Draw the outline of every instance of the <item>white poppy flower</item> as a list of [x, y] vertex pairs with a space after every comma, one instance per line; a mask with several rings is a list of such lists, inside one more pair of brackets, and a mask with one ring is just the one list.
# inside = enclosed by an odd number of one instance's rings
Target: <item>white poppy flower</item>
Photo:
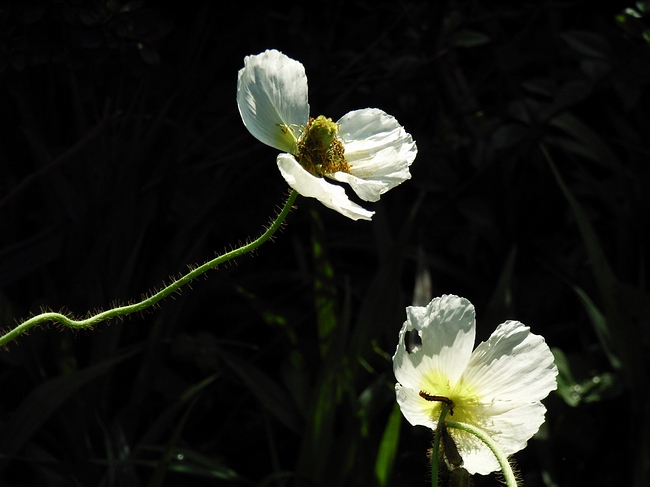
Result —
[[363, 201], [377, 201], [382, 194], [410, 178], [409, 168], [417, 153], [416, 144], [395, 118], [378, 109], [363, 109], [350, 112], [337, 122], [323, 116], [310, 118], [307, 98], [308, 86], [303, 65], [276, 50], [268, 50], [258, 55], [247, 56], [244, 61], [245, 67], [238, 72], [237, 101], [242, 120], [252, 135], [265, 144], [286, 152], [278, 156], [277, 163], [282, 175], [290, 186], [304, 196], [316, 198], [325, 205], [354, 220], [363, 219], [370, 220], [374, 213], [350, 201], [342, 187], [327, 182], [324, 177], [349, 184]]
[[[497, 443], [505, 455], [510, 455], [524, 448], [544, 421], [545, 408], [540, 401], [556, 388], [557, 371], [551, 351], [541, 336], [531, 333], [528, 327], [517, 321], [508, 321], [498, 326], [488, 340], [480, 344], [472, 351], [475, 339], [475, 313], [473, 305], [466, 299], [450, 294], [434, 299], [425, 307], [407, 307], [407, 320], [399, 333], [399, 341], [393, 360], [397, 401], [405, 418], [413, 425], [423, 425], [435, 430], [440, 415], [442, 403], [446, 402], [452, 406], [448, 420], [470, 424], [483, 430]], [[454, 428], [448, 428], [464, 461], [464, 467], [470, 473], [488, 474], [499, 469], [499, 464], [487, 446], [471, 434]]]

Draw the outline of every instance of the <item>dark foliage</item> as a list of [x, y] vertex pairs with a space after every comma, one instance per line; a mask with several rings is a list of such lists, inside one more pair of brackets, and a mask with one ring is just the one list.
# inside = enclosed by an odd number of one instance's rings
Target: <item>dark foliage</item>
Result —
[[[0, 325], [3, 330], [43, 308], [78, 314], [137, 299], [187, 268], [260, 233], [287, 193], [275, 163], [276, 151], [257, 142], [241, 123], [235, 100], [236, 79], [244, 57], [273, 47], [306, 65], [312, 111], [336, 119], [352, 109], [378, 107], [395, 116], [415, 138], [420, 149], [409, 180], [374, 204], [374, 222], [353, 222], [303, 197], [274, 242], [215, 271], [152, 311], [75, 333], [52, 326], [32, 330], [0, 352], [0, 482], [1, 486], [426, 485], [430, 432], [407, 424], [395, 408], [391, 355], [417, 280], [428, 272], [434, 293], [467, 296], [477, 307], [479, 339], [485, 339], [499, 322], [514, 318], [527, 324], [553, 347], [561, 374], [558, 391], [547, 398], [547, 422], [515, 459], [525, 486], [650, 485], [650, 424], [646, 397], [650, 324], [649, 294], [650, 148], [650, 21], [644, 3], [596, 7], [594, 2], [358, 1], [315, 3], [169, 3], [138, 1], [33, 0], [0, 5], [0, 111], [6, 123], [0, 138]], [[475, 486], [497, 485], [496, 477], [475, 477]]]

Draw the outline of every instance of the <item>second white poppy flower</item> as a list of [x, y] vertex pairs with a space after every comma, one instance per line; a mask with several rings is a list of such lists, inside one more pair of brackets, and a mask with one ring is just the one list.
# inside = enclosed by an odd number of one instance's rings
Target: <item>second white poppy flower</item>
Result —
[[[531, 333], [528, 327], [517, 321], [507, 321], [499, 326], [486, 341], [481, 343], [473, 350], [476, 331], [474, 306], [466, 299], [452, 295], [445, 295], [434, 299], [425, 307], [412, 306], [407, 308], [407, 319], [400, 332], [398, 345], [393, 360], [396, 383], [396, 397], [405, 418], [413, 425], [423, 425], [436, 430], [442, 403], [453, 404], [453, 420], [480, 428], [497, 443], [505, 455], [510, 455], [524, 448], [531, 437], [537, 432], [544, 420], [545, 408], [541, 402], [556, 386], [557, 369], [551, 352], [543, 337]], [[450, 432], [464, 461], [464, 466], [469, 473], [487, 474], [500, 469], [496, 458], [486, 445], [470, 434], [455, 429]]]

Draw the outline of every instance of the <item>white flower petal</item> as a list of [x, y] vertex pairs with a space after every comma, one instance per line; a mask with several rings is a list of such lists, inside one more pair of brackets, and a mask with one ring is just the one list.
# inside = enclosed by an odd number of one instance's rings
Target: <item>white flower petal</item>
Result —
[[[425, 307], [406, 307], [407, 319], [400, 332], [398, 345], [393, 360], [394, 375], [399, 383], [418, 392], [428, 387], [427, 393], [434, 395], [446, 395], [445, 392], [455, 386], [470, 358], [475, 339], [475, 314], [473, 305], [467, 300], [453, 295], [446, 295], [434, 299]], [[423, 346], [407, 351], [407, 332], [411, 332], [417, 330]], [[436, 378], [444, 379], [445, 384], [430, 384]]]
[[362, 200], [374, 202], [379, 200], [379, 196], [388, 190], [387, 184], [381, 181], [369, 180], [364, 180], [350, 174], [339, 171], [328, 176], [338, 181], [348, 183], [355, 192]]
[[282, 175], [290, 186], [303, 196], [312, 197], [317, 199], [326, 206], [337, 211], [345, 216], [354, 220], [362, 219], [370, 220], [374, 212], [369, 211], [349, 200], [343, 188], [329, 183], [324, 179], [313, 176], [300, 165], [292, 155], [284, 153], [278, 155], [277, 163]]
[[546, 409], [541, 402], [535, 402], [511, 410], [499, 415], [491, 416], [492, 424], [489, 429], [494, 432], [493, 438], [496, 440], [506, 455], [510, 455], [526, 447], [528, 440], [537, 432], [544, 421]]
[[419, 390], [417, 390], [402, 386], [399, 382], [395, 387], [397, 401], [404, 417], [413, 425], [421, 425], [426, 426], [432, 429], [436, 428], [438, 418], [431, 417], [431, 403], [424, 400], [419, 396]]
[[463, 467], [471, 474], [479, 474], [486, 475], [495, 471], [500, 470], [500, 466], [495, 456], [489, 448], [480, 440], [476, 437], [466, 432], [451, 428], [447, 428], [449, 432], [454, 439], [460, 455], [463, 459]]
[[[529, 439], [537, 432], [544, 421], [545, 407], [539, 402], [534, 402], [508, 411], [502, 414], [487, 416], [479, 426], [498, 444], [503, 454], [509, 456], [525, 448]], [[481, 442], [471, 435], [456, 430], [450, 429], [456, 440], [459, 451], [464, 460], [464, 467], [472, 474], [476, 473], [484, 475], [500, 469], [499, 465], [493, 453]]]
[[541, 400], [547, 396], [550, 391], [555, 389], [557, 372], [552, 353], [542, 337], [531, 333], [528, 327], [517, 321], [508, 321], [499, 325], [487, 341], [479, 344], [474, 351], [463, 375], [463, 381], [480, 386], [482, 398], [490, 398], [489, 405], [496, 412]]
[[[338, 121], [340, 127], [339, 136], [344, 145], [346, 161], [350, 164], [350, 174], [359, 180], [366, 180], [376, 182], [381, 184], [365, 185], [356, 180], [346, 180], [363, 200], [376, 201], [380, 195], [400, 184], [411, 177], [409, 168], [417, 154], [416, 144], [395, 118], [378, 109], [363, 109], [350, 112]], [[335, 173], [332, 177], [339, 180], [343, 177]]]
[[[406, 159], [399, 154], [394, 147], [386, 147], [371, 155], [357, 151], [349, 155], [346, 149], [346, 160], [350, 165], [350, 174], [342, 173], [335, 173], [329, 177], [348, 182], [361, 198], [367, 201], [378, 201], [380, 196], [401, 183], [411, 178], [409, 170], [409, 164]], [[340, 179], [340, 174], [346, 179]]]
[[245, 67], [239, 71], [237, 87], [237, 101], [242, 120], [252, 135], [265, 144], [280, 150], [295, 153], [299, 129], [307, 125], [309, 114], [307, 79], [303, 65], [276, 50], [268, 50], [258, 55], [246, 56], [244, 60]]

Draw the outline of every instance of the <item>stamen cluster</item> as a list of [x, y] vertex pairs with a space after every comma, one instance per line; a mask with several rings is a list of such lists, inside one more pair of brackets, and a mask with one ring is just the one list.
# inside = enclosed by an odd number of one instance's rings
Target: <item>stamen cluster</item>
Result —
[[343, 143], [337, 138], [339, 128], [337, 124], [330, 119], [320, 115], [315, 119], [311, 117], [298, 144], [297, 160], [307, 171], [316, 176], [320, 177], [337, 172], [344, 172], [349, 173], [349, 165], [345, 160]]

